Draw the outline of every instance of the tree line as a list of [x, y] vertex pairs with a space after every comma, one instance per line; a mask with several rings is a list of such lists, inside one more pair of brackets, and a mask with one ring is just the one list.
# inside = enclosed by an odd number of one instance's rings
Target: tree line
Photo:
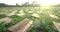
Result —
[[21, 7], [39, 7], [40, 5], [35, 2], [34, 1], [31, 5], [29, 2], [25, 2], [25, 4], [22, 3], [22, 5], [19, 5], [17, 2], [16, 5], [8, 5], [4, 3], [0, 3], [0, 7], [7, 7], [5, 6], [12, 7], [16, 7], [14, 6]]

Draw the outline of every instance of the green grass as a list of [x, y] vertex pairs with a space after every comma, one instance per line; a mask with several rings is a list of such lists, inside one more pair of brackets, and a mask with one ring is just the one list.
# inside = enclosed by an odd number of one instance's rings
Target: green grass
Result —
[[4, 14], [0, 14], [0, 19], [3, 18], [8, 17]]

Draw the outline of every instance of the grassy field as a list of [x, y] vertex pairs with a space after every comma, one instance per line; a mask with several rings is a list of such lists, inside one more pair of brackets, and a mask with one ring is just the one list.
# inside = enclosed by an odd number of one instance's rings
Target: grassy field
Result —
[[[0, 10], [0, 16], [1, 14], [0, 19], [7, 17], [12, 19], [11, 23], [6, 24], [2, 23], [4, 22], [0, 23], [0, 32], [7, 32], [6, 26], [7, 27], [9, 27], [14, 25], [20, 21], [21, 21], [26, 18], [28, 18], [33, 21], [33, 25], [31, 29], [32, 32], [58, 32], [56, 28], [53, 24], [53, 21], [59, 22], [60, 20], [59, 16], [60, 18], [60, 16], [58, 12], [59, 9], [54, 8], [46, 9], [42, 9], [39, 7], [1, 7]], [[56, 10], [55, 11], [55, 9], [56, 9]], [[56, 11], [57, 11], [57, 12], [56, 13]], [[13, 14], [13, 12], [14, 12], [14, 13]], [[11, 16], [11, 14], [12, 14], [12, 15]], [[3, 17], [3, 15], [4, 15], [4, 16]], [[8, 17], [8, 15], [9, 15], [9, 16]]]

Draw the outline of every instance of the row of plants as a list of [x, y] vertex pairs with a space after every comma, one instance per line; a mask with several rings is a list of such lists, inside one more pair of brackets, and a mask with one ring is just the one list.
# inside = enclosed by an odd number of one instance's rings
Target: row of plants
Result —
[[[0, 14], [0, 19], [3, 18], [7, 17], [13, 20], [9, 23], [6, 24], [4, 22], [0, 23], [0, 32], [9, 32], [7, 30], [8, 27], [15, 25], [17, 23], [23, 20], [23, 19], [28, 18], [27, 15], [25, 17], [23, 16], [23, 17], [18, 16], [16, 14], [18, 14], [18, 13], [20, 9], [17, 8], [17, 13], [15, 13], [15, 15], [12, 15], [12, 16], [6, 16], [6, 14]], [[0, 8], [0, 9], [3, 9], [6, 12], [7, 9], [10, 9], [11, 10], [11, 8], [13, 8], [13, 7], [5, 7], [4, 9], [3, 8]], [[25, 8], [24, 8], [25, 11]], [[10, 12], [8, 11], [8, 12]], [[15, 7], [16, 8], [16, 7]], [[22, 9], [23, 9], [23, 8]], [[5, 9], [5, 10], [4, 9]]]
[[[15, 25], [17, 23], [23, 20], [23, 19], [28, 18], [33, 21], [32, 27], [31, 30], [30, 30], [31, 32], [58, 32], [54, 25], [53, 25], [53, 22], [54, 20], [48, 16], [48, 12], [47, 11], [43, 11], [42, 10], [40, 11], [40, 8], [34, 8], [32, 7], [32, 8], [30, 8], [28, 7], [26, 8], [26, 7], [21, 8], [24, 11], [25, 15], [22, 16], [17, 16], [17, 14], [19, 13], [20, 10], [20, 8], [17, 8], [17, 11], [16, 14], [8, 17], [11, 18], [13, 20], [9, 23], [7, 24], [2, 23], [0, 24], [0, 29], [2, 29], [0, 30], [1, 32], [7, 32], [7, 27], [9, 27]], [[32, 14], [36, 13], [37, 15], [34, 16], [32, 16]], [[29, 11], [32, 11], [33, 13], [29, 13]], [[39, 15], [39, 17], [35, 17], [36, 16]], [[39, 11], [37, 12], [37, 11]], [[40, 12], [38, 13], [38, 12]], [[42, 11], [42, 12], [41, 11]]]
[[10, 23], [5, 24], [4, 22], [0, 23], [0, 32], [8, 32], [8, 29], [7, 28], [12, 26], [23, 20], [25, 18], [15, 15], [10, 16], [8, 17], [12, 19]]

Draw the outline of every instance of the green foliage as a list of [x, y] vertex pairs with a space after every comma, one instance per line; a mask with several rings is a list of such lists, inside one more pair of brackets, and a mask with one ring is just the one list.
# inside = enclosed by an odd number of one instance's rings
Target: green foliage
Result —
[[15, 15], [8, 17], [12, 19], [11, 23], [9, 23], [8, 22], [7, 27], [14, 25], [19, 22], [23, 20], [24, 18], [25, 17], [16, 16], [18, 15]]
[[0, 22], [0, 32], [7, 32], [7, 29], [3, 21], [1, 24]]
[[8, 17], [4, 14], [0, 14], [0, 19], [3, 18]]
[[[35, 24], [35, 27], [33, 24], [33, 27], [31, 29], [32, 32], [59, 32], [57, 30], [51, 21], [43, 21], [43, 19], [41, 19], [39, 24]], [[46, 20], [46, 19], [45, 18], [45, 20]], [[41, 22], [41, 20], [42, 20], [42, 21]]]
[[[16, 14], [8, 17], [11, 18], [13, 20], [10, 23], [2, 25], [3, 23], [1, 24], [2, 27], [0, 29], [3, 29], [1, 31], [5, 32], [3, 31], [5, 29], [6, 32], [6, 27], [9, 27], [15, 25], [17, 23], [23, 20], [23, 19], [25, 19], [25, 18], [29, 18], [30, 20], [33, 20], [33, 24], [32, 25], [34, 26], [31, 29], [32, 32], [58, 32], [55, 26], [53, 25], [53, 22], [54, 20], [49, 15], [48, 11], [50, 12], [52, 12], [52, 15], [54, 12], [59, 13], [57, 12], [58, 9], [55, 11], [55, 9], [48, 9], [48, 10], [46, 9], [47, 11], [44, 10], [40, 10], [40, 7], [4, 7], [9, 10], [11, 9], [13, 11], [13, 10], [16, 10], [17, 11]], [[19, 14], [19, 12], [20, 10], [23, 10], [23, 11], [26, 14], [22, 16], [21, 15], [19, 16], [17, 14]], [[32, 16], [32, 14], [34, 14], [34, 13], [38, 14], [36, 16], [39, 15], [39, 17]], [[33, 13], [29, 13], [29, 11], [32, 11]], [[0, 16], [1, 18], [2, 16]], [[13, 9], [13, 8], [15, 8]], [[37, 11], [39, 11], [37, 12]], [[58, 19], [60, 21], [60, 20]], [[53, 11], [52, 11], [53, 10]], [[38, 13], [39, 12], [39, 13]], [[56, 14], [57, 15], [57, 14]], [[5, 27], [5, 28], [4, 28]]]

